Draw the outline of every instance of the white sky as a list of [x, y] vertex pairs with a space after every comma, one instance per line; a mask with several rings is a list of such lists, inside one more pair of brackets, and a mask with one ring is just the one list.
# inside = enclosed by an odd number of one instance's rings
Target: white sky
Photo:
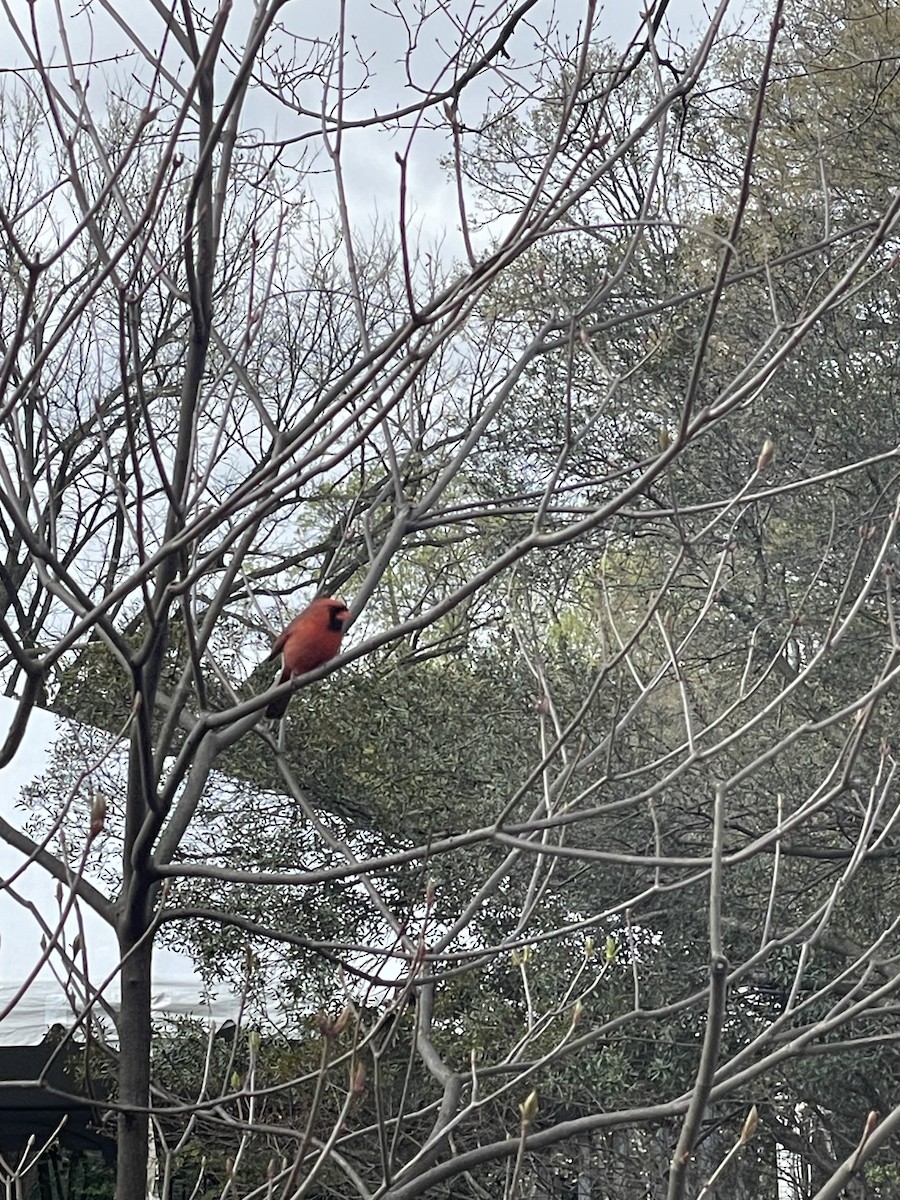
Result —
[[[367, 129], [347, 132], [343, 152], [347, 193], [352, 222], [362, 229], [377, 218], [396, 228], [399, 205], [399, 169], [394, 153], [407, 155], [408, 212], [427, 246], [442, 245], [453, 254], [461, 249], [455, 184], [438, 160], [450, 149], [445, 133], [419, 128], [410, 145], [408, 128], [389, 134]], [[405, 24], [384, 5], [352, 0], [347, 6], [347, 46], [358, 49], [368, 68], [365, 88], [348, 102], [347, 116], [359, 117], [400, 107], [419, 99], [423, 91], [450, 82], [441, 72], [458, 36], [454, 27], [474, 6], [454, 0], [447, 5], [454, 22], [440, 14], [427, 22], [412, 54], [408, 56]], [[132, 0], [127, 5], [58, 0], [64, 19], [60, 26], [54, 0], [36, 0], [35, 11], [43, 58], [64, 76], [63, 31], [76, 64], [99, 59], [105, 64], [90, 75], [89, 101], [99, 108], [107, 78], [115, 80], [121, 92], [133, 74], [148, 75], [127, 35], [111, 14], [121, 13], [148, 48], [156, 52], [162, 43], [162, 26], [150, 0]], [[336, 0], [315, 4], [305, 0], [288, 0], [268, 41], [286, 58], [303, 56], [313, 38], [333, 39], [340, 7]], [[542, 53], [537, 34], [555, 17], [558, 43], [571, 44], [584, 19], [585, 0], [541, 0], [521, 23], [507, 45], [511, 66], [532, 61]], [[257, 127], [270, 139], [289, 138], [316, 126], [293, 117], [261, 88], [251, 89], [245, 108], [245, 127]], [[670, 0], [659, 43], [692, 44], [707, 23], [703, 0]], [[625, 0], [600, 8], [598, 32], [624, 49], [640, 26], [644, 0]], [[255, 8], [249, 0], [235, 0], [225, 39], [237, 48], [242, 45]], [[35, 82], [25, 53], [13, 35], [0, 39], [0, 72], [25, 68], [23, 78]], [[467, 87], [459, 106], [462, 120], [477, 123], [488, 96], [486, 84]], [[333, 206], [333, 186], [327, 175], [304, 183], [326, 211]], [[30, 18], [28, 0], [6, 0], [11, 17], [27, 32]], [[318, 81], [310, 81], [299, 100], [310, 109], [318, 109], [322, 98]], [[168, 59], [182, 80], [188, 78], [182, 57], [169, 42]], [[420, 6], [409, 0], [400, 0], [399, 7], [408, 18]], [[354, 80], [353, 53], [348, 52], [348, 82]], [[223, 72], [217, 85], [222, 94], [229, 81]], [[735, 14], [739, 13], [747, 0], [735, 0]], [[210, 2], [201, 8], [212, 14], [217, 6]], [[90, 74], [83, 68], [77, 74], [84, 83]]]

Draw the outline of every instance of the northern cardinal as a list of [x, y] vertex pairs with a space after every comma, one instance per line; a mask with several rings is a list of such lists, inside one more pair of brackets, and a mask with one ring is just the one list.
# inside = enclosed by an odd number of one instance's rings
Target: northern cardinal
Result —
[[[338, 652], [345, 627], [350, 617], [348, 608], [342, 601], [326, 596], [319, 596], [303, 612], [291, 621], [276, 639], [266, 662], [281, 652], [283, 660], [283, 669], [278, 681], [280, 684], [314, 669], [334, 657]], [[291, 692], [270, 702], [266, 710], [266, 717], [276, 719], [284, 715], [291, 698]]]

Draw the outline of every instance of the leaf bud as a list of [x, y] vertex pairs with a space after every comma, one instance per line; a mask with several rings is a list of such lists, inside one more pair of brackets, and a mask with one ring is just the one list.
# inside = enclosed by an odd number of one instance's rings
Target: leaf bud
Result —
[[773, 439], [767, 437], [764, 441], [758, 458], [756, 470], [760, 474], [770, 463], [773, 457], [775, 449], [775, 443]]
[[93, 840], [104, 828], [107, 810], [107, 801], [103, 792], [93, 791], [91, 799], [89, 840]]
[[332, 1025], [331, 1036], [336, 1037], [340, 1036], [347, 1028], [355, 1017], [356, 1013], [354, 1006], [348, 1002]]
[[751, 1108], [744, 1122], [739, 1139], [739, 1145], [746, 1145], [753, 1137], [757, 1131], [758, 1123], [758, 1110], [755, 1103]]
[[537, 1114], [539, 1106], [538, 1101], [538, 1095], [536, 1090], [532, 1090], [523, 1102], [519, 1106], [521, 1117], [523, 1127], [531, 1124]]

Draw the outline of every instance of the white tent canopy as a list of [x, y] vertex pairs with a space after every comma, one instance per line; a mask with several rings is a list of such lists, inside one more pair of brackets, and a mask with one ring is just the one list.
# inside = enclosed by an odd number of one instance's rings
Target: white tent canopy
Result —
[[[56, 881], [33, 862], [22, 870], [26, 858], [0, 838], [0, 1045], [25, 1045], [39, 1043], [54, 1023], [70, 1027], [82, 1008], [83, 986], [56, 954], [43, 964], [42, 942], [47, 925], [55, 935], [60, 913]], [[164, 946], [155, 950], [152, 1003], [156, 1018], [187, 1016], [219, 1022], [238, 1017], [240, 1001], [223, 987], [219, 995], [210, 997], [188, 956]], [[114, 1007], [120, 997], [116, 970], [119, 959], [115, 935], [108, 925], [84, 904], [79, 902], [66, 917], [60, 939], [69, 950], [79, 933], [84, 945], [88, 979], [94, 989], [102, 984], [103, 1001]], [[21, 788], [29, 783], [46, 767], [47, 751], [58, 729], [54, 715], [35, 709], [22, 746], [13, 763], [0, 772], [0, 815], [9, 823], [23, 829], [27, 815], [18, 805]], [[0, 742], [13, 716], [14, 702], [0, 697]], [[63, 905], [68, 905], [67, 889], [63, 889]], [[111, 1023], [106, 1019], [103, 1026], [111, 1032]], [[73, 957], [84, 962], [80, 952]]]

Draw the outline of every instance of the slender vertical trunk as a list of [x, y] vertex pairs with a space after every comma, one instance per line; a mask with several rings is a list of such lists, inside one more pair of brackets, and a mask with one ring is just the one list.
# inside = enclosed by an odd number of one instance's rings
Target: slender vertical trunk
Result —
[[200, 157], [185, 211], [184, 260], [192, 322], [182, 383], [174, 462], [168, 490], [171, 499], [164, 537], [170, 548], [155, 574], [154, 594], [146, 609], [146, 639], [134, 660], [135, 720], [133, 726], [124, 837], [122, 903], [118, 926], [122, 996], [120, 1019], [119, 1101], [134, 1110], [121, 1112], [118, 1122], [117, 1200], [144, 1200], [148, 1193], [148, 1110], [150, 1085], [152, 937], [147, 935], [152, 915], [152, 891], [149, 870], [153, 846], [164, 820], [157, 792], [159, 769], [154, 756], [152, 717], [165, 656], [171, 603], [170, 586], [184, 562], [184, 549], [174, 542], [184, 523], [184, 505], [191, 473], [195, 416], [209, 348], [215, 256], [215, 225], [213, 209], [213, 68], [215, 53], [225, 28], [222, 13], [202, 53], [192, 27], [188, 31], [196, 66]]
[[150, 1076], [151, 988], [152, 941], [149, 937], [141, 940], [142, 931], [128, 921], [126, 927], [120, 930], [119, 947], [123, 965], [121, 973], [120, 1054], [118, 1077], [118, 1099], [121, 1104], [134, 1106], [134, 1111], [122, 1111], [118, 1116], [117, 1200], [143, 1200], [147, 1194], [148, 1112]]

